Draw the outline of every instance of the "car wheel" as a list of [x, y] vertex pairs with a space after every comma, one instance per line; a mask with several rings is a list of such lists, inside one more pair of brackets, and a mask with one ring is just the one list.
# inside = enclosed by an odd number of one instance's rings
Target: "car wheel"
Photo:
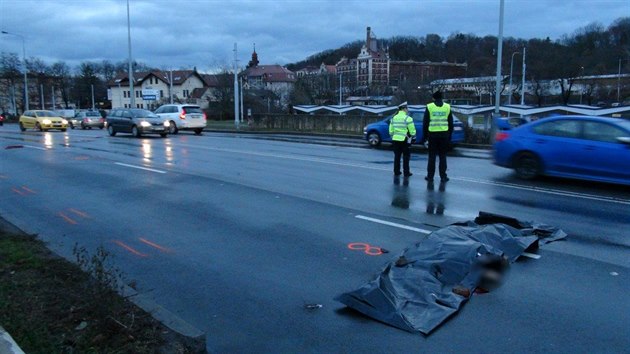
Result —
[[196, 128], [194, 131], [194, 132], [196, 135], [200, 135], [202, 133], [203, 129], [204, 128]]
[[70, 124], [70, 128], [72, 129], [76, 129], [75, 128], [73, 124]]
[[375, 147], [380, 145], [381, 143], [381, 138], [379, 133], [374, 131], [369, 133], [367, 139], [370, 146]]
[[110, 136], [114, 136], [116, 135], [116, 131], [114, 129], [112, 125], [109, 125], [107, 129]]
[[167, 133], [160, 133], [160, 135], [162, 138], [166, 138], [167, 137]]
[[81, 129], [84, 130], [86, 129], [86, 127], [82, 122], [81, 127]]
[[66, 132], [68, 130], [66, 129], [61, 129], [62, 132]]
[[522, 153], [516, 158], [514, 166], [515, 171], [517, 176], [522, 179], [529, 180], [533, 179], [541, 173], [541, 165], [540, 161], [538, 157], [531, 153]]
[[20, 123], [19, 121], [19, 127], [22, 132], [24, 132], [26, 129], [21, 121]]
[[132, 135], [133, 135], [138, 138], [140, 138], [142, 135], [140, 131], [136, 125], [135, 124], [132, 128]]
[[171, 134], [178, 134], [178, 130], [179, 131], [174, 121], [170, 121], [169, 132]]

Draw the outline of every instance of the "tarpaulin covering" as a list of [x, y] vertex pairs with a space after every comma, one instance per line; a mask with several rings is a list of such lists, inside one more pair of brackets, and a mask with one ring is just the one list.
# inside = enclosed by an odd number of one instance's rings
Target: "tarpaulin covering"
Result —
[[[338, 296], [336, 300], [374, 319], [408, 331], [428, 334], [459, 309], [479, 285], [490, 267], [500, 267], [515, 261], [529, 246], [537, 246], [540, 235], [553, 239], [557, 239], [567, 236], [561, 231], [552, 227], [522, 222], [515, 219], [481, 212], [478, 218], [463, 224], [453, 225], [434, 231], [425, 239], [406, 249], [384, 268], [376, 278], [358, 289]], [[504, 218], [523, 230], [501, 223], [490, 223], [493, 217]], [[455, 288], [467, 290], [453, 292]]]

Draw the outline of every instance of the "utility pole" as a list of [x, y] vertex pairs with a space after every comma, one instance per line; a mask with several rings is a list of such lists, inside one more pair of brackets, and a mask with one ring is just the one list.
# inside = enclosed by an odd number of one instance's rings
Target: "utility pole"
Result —
[[130, 19], [129, 4], [129, 0], [127, 0], [127, 11], [128, 33], [128, 50], [129, 58], [128, 73], [130, 92], [129, 91], [130, 97], [130, 108], [135, 108], [134, 80], [133, 70], [132, 63], [131, 38], [130, 31]]
[[522, 79], [521, 96], [521, 100], [520, 105], [524, 105], [525, 90], [526, 74], [526, 49], [527, 48], [523, 47], [523, 51], [522, 68]]
[[234, 112], [235, 126], [237, 130], [239, 127], [239, 92], [238, 75], [238, 71], [237, 73], [238, 68], [237, 61], [238, 63], [237, 54], [237, 43], [234, 43], [234, 99]]
[[495, 107], [490, 126], [491, 128], [491, 141], [494, 142], [496, 129], [496, 124], [495, 119], [498, 119], [500, 116], [500, 99], [501, 75], [502, 44], [503, 38], [503, 29], [504, 7], [504, 0], [500, 0], [500, 7], [499, 30], [498, 40], [497, 61], [496, 69], [495, 100]]

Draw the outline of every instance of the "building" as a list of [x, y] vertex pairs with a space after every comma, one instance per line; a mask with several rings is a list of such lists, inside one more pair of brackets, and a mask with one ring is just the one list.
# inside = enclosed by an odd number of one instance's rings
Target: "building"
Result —
[[419, 62], [411, 60], [403, 61], [396, 61], [392, 60], [390, 63], [390, 85], [399, 87], [405, 82], [410, 81], [416, 84], [426, 83], [434, 80], [461, 77], [465, 76], [467, 69], [467, 63], [432, 62], [428, 61]]
[[297, 78], [296, 74], [287, 68], [280, 65], [259, 65], [258, 57], [255, 48], [252, 54], [252, 59], [249, 63], [248, 67], [238, 75], [244, 80], [244, 89], [249, 89], [266, 90], [271, 91], [279, 97], [281, 106], [288, 104], [288, 96]]
[[192, 70], [180, 70], [165, 72], [161, 71], [139, 72], [134, 72], [134, 92], [130, 93], [130, 88], [128, 76], [126, 72], [119, 73], [114, 79], [107, 83], [108, 89], [108, 98], [112, 104], [112, 108], [131, 108], [131, 95], [134, 94], [135, 106], [132, 108], [141, 108], [153, 110], [162, 104], [170, 103], [171, 99], [175, 103], [186, 103], [193, 99], [193, 90], [207, 87], [207, 83], [202, 76], [194, 69]]

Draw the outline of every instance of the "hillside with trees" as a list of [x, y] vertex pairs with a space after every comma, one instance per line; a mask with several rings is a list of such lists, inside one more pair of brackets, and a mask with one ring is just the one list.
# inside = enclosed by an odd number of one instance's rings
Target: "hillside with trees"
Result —
[[[598, 23], [593, 23], [555, 40], [548, 38], [521, 39], [508, 37], [504, 38], [502, 65], [504, 74], [509, 71], [512, 57], [515, 52], [521, 53], [523, 47], [527, 48], [527, 63], [526, 80], [535, 86], [535, 104], [543, 105], [546, 92], [544, 81], [555, 80], [562, 86], [561, 103], [567, 104], [571, 96], [574, 80], [577, 76], [630, 74], [630, 17], [623, 17], [616, 20], [607, 27]], [[445, 38], [433, 33], [421, 37], [401, 36], [378, 40], [381, 45], [387, 47], [392, 60], [404, 60], [461, 63], [467, 63], [466, 77], [492, 76], [496, 74], [496, 59], [497, 37], [493, 36], [480, 37], [474, 34], [454, 33]], [[44, 87], [45, 93], [54, 88], [61, 91], [62, 102], [55, 102], [61, 108], [72, 106], [79, 108], [91, 108], [92, 87], [96, 101], [107, 107], [107, 82], [118, 72], [127, 72], [128, 63], [123, 60], [117, 63], [106, 61], [94, 62], [86, 61], [73, 68], [62, 61], [50, 64], [32, 56], [26, 60], [31, 98], [38, 99], [39, 95], [34, 88]], [[6, 110], [15, 103], [18, 107], [22, 106], [19, 92], [23, 73], [23, 62], [18, 54], [2, 52], [0, 58], [0, 110]], [[335, 77], [322, 77], [313, 82], [297, 82], [291, 95], [293, 104], [336, 102], [339, 87]], [[291, 71], [310, 66], [318, 67], [323, 63], [334, 66], [342, 57], [356, 58], [364, 42], [359, 39], [336, 49], [328, 49], [309, 57], [302, 61], [286, 65]], [[594, 87], [583, 91], [585, 100], [589, 103], [594, 100], [604, 100], [611, 101], [616, 92], [598, 92]], [[245, 102], [253, 106], [265, 107], [270, 111], [285, 109], [279, 105], [269, 105], [271, 94], [261, 94], [244, 100], [261, 100], [261, 102]], [[224, 80], [226, 104], [222, 116], [229, 116], [233, 86], [232, 80]], [[514, 77], [522, 77], [521, 58], [514, 62]], [[160, 70], [140, 63], [134, 63], [134, 71]], [[622, 86], [622, 99], [630, 97], [630, 86], [626, 79]], [[231, 67], [227, 64], [219, 74], [229, 78]], [[414, 85], [427, 83], [413, 82]], [[378, 93], [390, 93], [382, 90]]]

